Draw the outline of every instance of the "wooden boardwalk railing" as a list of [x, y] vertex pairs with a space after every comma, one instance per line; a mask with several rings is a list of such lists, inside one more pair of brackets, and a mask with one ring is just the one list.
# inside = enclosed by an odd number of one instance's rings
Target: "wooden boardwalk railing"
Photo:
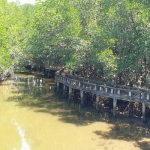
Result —
[[59, 64], [60, 65], [56, 64], [52, 64], [46, 63], [44, 65], [45, 69], [44, 73], [45, 77], [54, 77], [55, 76], [55, 72], [62, 69], [64, 66]]
[[46, 70], [56, 70], [56, 71], [61, 69], [61, 68], [65, 66], [58, 64], [53, 64], [45, 63], [44, 65]]
[[115, 117], [116, 113], [117, 100], [120, 100], [129, 101], [142, 103], [142, 114], [144, 119], [145, 117], [145, 104], [150, 104], [150, 91], [146, 90], [138, 89], [133, 89], [126, 87], [113, 85], [109, 86], [104, 84], [99, 84], [92, 82], [81, 80], [78, 78], [79, 79], [74, 79], [73, 76], [63, 76], [56, 73], [55, 75], [55, 79], [57, 83], [57, 92], [59, 89], [59, 83], [62, 83], [64, 86], [63, 90], [64, 88], [65, 90], [65, 86], [68, 86], [69, 88], [69, 98], [71, 98], [71, 95], [72, 89], [76, 89], [80, 90], [81, 103], [83, 103], [83, 92], [88, 92], [96, 95], [96, 99], [97, 105], [99, 102], [99, 96], [101, 96], [108, 97], [113, 99], [113, 113]]

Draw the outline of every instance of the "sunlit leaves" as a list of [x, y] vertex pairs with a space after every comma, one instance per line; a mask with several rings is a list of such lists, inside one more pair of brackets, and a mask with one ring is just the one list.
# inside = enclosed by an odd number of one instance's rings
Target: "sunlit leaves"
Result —
[[98, 53], [97, 54], [98, 60], [102, 65], [104, 69], [103, 68], [104, 74], [104, 76], [105, 78], [110, 77], [108, 78], [112, 77], [111, 78], [115, 77], [117, 69], [117, 65], [116, 61], [117, 57], [114, 55], [112, 50], [110, 49], [105, 49], [105, 50]]
[[[72, 71], [81, 71], [83, 76], [91, 78], [97, 78], [104, 80], [121, 83], [127, 83], [134, 79], [135, 84], [141, 77], [147, 79], [149, 73], [150, 59], [150, 13], [149, 4], [147, 0], [142, 1], [138, 0], [125, 0], [121, 1], [115, 0], [62, 0], [53, 0], [37, 1], [36, 5], [16, 5], [12, 3], [8, 5], [5, 0], [0, 0], [0, 13], [1, 11], [0, 20], [0, 50], [0, 59], [1, 65], [5, 68], [9, 67], [12, 64], [23, 62], [22, 59], [33, 65], [38, 65], [43, 63], [46, 61], [57, 63], [62, 63], [68, 67]], [[12, 56], [16, 59], [11, 59], [10, 56]]]
[[31, 45], [31, 46], [28, 50], [32, 55], [33, 53], [33, 58], [39, 58], [43, 62], [47, 60], [50, 61], [55, 61], [59, 62], [63, 61], [66, 56], [66, 48], [69, 47], [70, 42], [70, 39], [77, 37], [80, 33], [82, 29], [82, 27], [80, 24], [80, 19], [78, 10], [71, 4], [66, 1], [57, 0], [51, 1], [49, 0], [40, 4], [37, 4], [37, 8], [35, 14], [34, 24], [33, 28], [34, 32], [32, 36], [29, 41], [29, 45]]

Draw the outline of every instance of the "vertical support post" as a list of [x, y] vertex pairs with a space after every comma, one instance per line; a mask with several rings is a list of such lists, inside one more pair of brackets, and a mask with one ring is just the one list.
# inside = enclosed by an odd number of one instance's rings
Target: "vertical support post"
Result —
[[72, 89], [73, 88], [69, 87], [69, 98], [68, 98], [70, 101], [71, 97]]
[[106, 94], [108, 90], [107, 91], [107, 86], [105, 89]]
[[117, 101], [116, 97], [114, 95], [113, 102], [113, 115], [116, 116], [116, 113]]
[[144, 120], [145, 118], [145, 104], [146, 103], [142, 102], [142, 116]]
[[67, 83], [70, 83], [70, 81], [67, 77]]
[[111, 89], [111, 94], [113, 94], [113, 89]]
[[57, 81], [57, 92], [59, 92], [59, 81]]
[[118, 89], [117, 94], [120, 95], [120, 90], [119, 91]]
[[66, 87], [64, 83], [63, 85], [63, 97], [65, 94], [65, 87]]
[[84, 104], [83, 98], [84, 94], [82, 90], [80, 90], [80, 93], [81, 105], [85, 105]]
[[100, 91], [102, 91], [102, 87], [100, 87]]
[[131, 97], [131, 91], [129, 91], [129, 97]]
[[142, 91], [141, 95], [141, 99], [144, 100], [144, 93]]
[[99, 95], [97, 93], [96, 98], [96, 110], [99, 110]]
[[113, 104], [113, 115], [116, 116], [116, 109], [117, 105], [116, 94], [116, 89], [115, 87], [114, 91]]
[[69, 85], [72, 85], [72, 80], [70, 80], [69, 83]]
[[81, 87], [81, 83], [80, 80], [78, 86]]
[[87, 88], [86, 87], [85, 83], [81, 84], [83, 85], [83, 88]]
[[149, 94], [147, 94], [147, 100], [149, 100], [150, 96], [149, 98]]
[[92, 85], [91, 86], [90, 84], [89, 89], [92, 89]]
[[140, 99], [141, 99], [141, 96], [139, 90], [137, 93], [137, 98]]

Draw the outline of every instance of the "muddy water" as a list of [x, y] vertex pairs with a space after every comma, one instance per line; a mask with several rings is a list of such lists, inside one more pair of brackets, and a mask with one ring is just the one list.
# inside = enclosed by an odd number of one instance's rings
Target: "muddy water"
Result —
[[93, 109], [84, 107], [82, 109], [78, 103], [68, 105], [67, 100], [60, 97], [62, 96], [55, 95], [53, 91], [54, 84], [54, 80], [48, 79], [42, 80], [40, 75], [36, 76], [32, 74], [16, 74], [15, 80], [8, 80], [4, 82], [0, 86], [0, 150], [148, 150], [150, 146], [150, 137], [149, 130], [146, 126], [138, 125], [137, 126], [138, 120], [134, 120], [125, 118], [123, 119], [114, 118], [111, 116], [109, 116], [105, 113], [98, 113]]

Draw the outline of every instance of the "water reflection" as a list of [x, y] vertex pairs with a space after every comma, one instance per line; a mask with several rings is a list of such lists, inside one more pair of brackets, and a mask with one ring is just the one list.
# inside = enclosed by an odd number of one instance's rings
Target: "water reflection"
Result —
[[32, 77], [33, 78], [27, 77], [27, 78], [20, 76], [15, 76], [14, 78], [14, 82], [18, 83], [21, 82], [27, 82], [28, 85], [37, 86], [43, 86], [43, 79], [42, 78], [38, 78]]
[[[80, 102], [76, 101], [72, 101], [71, 103], [68, 103], [68, 100], [61, 95], [56, 95], [54, 92], [54, 81], [49, 79], [44, 79], [40, 77], [39, 78], [35, 77], [27, 77], [15, 76], [14, 81], [15, 81], [15, 85], [18, 89], [20, 94], [17, 98], [18, 101], [19, 99], [19, 105], [24, 106], [34, 107], [41, 108], [34, 111], [39, 112], [45, 112], [53, 114], [57, 113], [57, 115], [64, 116], [66, 117], [64, 119], [63, 116], [61, 121], [68, 122], [73, 122], [77, 124], [82, 124], [86, 125], [86, 122], [90, 123], [94, 121], [116, 122], [118, 122], [118, 118], [114, 118], [110, 112], [110, 114], [106, 112], [99, 112], [101, 113], [96, 112], [95, 108], [87, 107], [81, 107]], [[121, 123], [122, 122], [124, 121], [129, 123], [135, 121], [135, 125], [136, 124], [138, 124], [143, 125], [142, 120], [136, 119], [134, 119], [134, 121], [130, 121], [133, 119], [129, 118], [120, 118]], [[16, 97], [11, 97], [11, 100], [16, 100]], [[59, 109], [59, 111], [55, 111], [58, 109]], [[70, 117], [72, 116], [73, 118]]]
[[[54, 80], [42, 78], [42, 77], [23, 75], [25, 76], [16, 75], [13, 80], [5, 82], [7, 89], [9, 85], [12, 89], [13, 95], [8, 98], [8, 102], [17, 102], [17, 105], [23, 108], [28, 108], [36, 113], [37, 121], [35, 118], [30, 127], [26, 125], [30, 130], [30, 128], [35, 130], [33, 132], [36, 136], [35, 140], [32, 134], [32, 140], [36, 142], [36, 138], [40, 138], [41, 144], [48, 146], [44, 149], [52, 149], [56, 150], [63, 149], [73, 149], [77, 150], [82, 149], [109, 149], [113, 149], [117, 150], [124, 149], [141, 149], [145, 150], [149, 148], [150, 136], [148, 128], [142, 124], [136, 125], [140, 123], [138, 119], [126, 118], [114, 118], [111, 113], [103, 112], [99, 113], [95, 111], [95, 109], [88, 107], [82, 107], [78, 101], [74, 101], [68, 104], [68, 100], [62, 97], [62, 95], [56, 95], [54, 92]], [[43, 132], [45, 134], [44, 138], [37, 137], [37, 133], [39, 133], [41, 137]], [[50, 148], [50, 141], [52, 141], [51, 144], [55, 147]], [[23, 116], [27, 118], [25, 122], [29, 123], [28, 118], [25, 116]], [[45, 143], [46, 139], [49, 139], [49, 142]], [[31, 144], [34, 150], [35, 145]], [[24, 132], [24, 127], [20, 129]], [[38, 117], [42, 114], [42, 118]], [[39, 149], [43, 149], [39, 145]], [[120, 146], [121, 143], [124, 146]], [[69, 138], [70, 141], [68, 141], [68, 136]], [[42, 119], [41, 121], [37, 119]], [[42, 124], [42, 120], [44, 123]], [[51, 135], [53, 138], [52, 140]], [[58, 143], [57, 138], [59, 141]]]
[[[30, 147], [25, 138], [25, 133], [22, 129], [17, 122], [13, 122], [13, 124], [17, 127], [19, 135], [20, 135], [21, 139], [21, 149], [19, 150], [30, 150]], [[13, 149], [16, 150], [16, 148]]]

